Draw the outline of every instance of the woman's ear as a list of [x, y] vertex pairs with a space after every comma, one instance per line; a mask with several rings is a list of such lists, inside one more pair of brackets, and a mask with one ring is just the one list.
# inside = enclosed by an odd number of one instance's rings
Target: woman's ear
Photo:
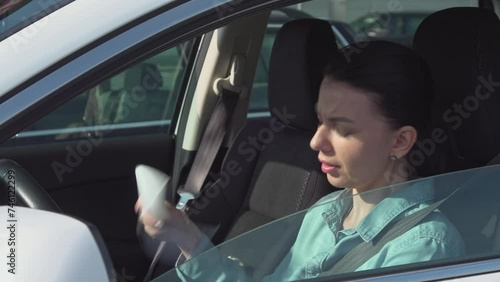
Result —
[[391, 150], [391, 156], [395, 156], [399, 159], [407, 155], [415, 143], [417, 139], [417, 132], [415, 128], [411, 126], [403, 126], [396, 131], [393, 146]]

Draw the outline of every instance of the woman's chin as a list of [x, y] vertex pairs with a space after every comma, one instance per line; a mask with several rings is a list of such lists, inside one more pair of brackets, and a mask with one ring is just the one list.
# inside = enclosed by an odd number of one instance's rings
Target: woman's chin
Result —
[[335, 176], [330, 175], [332, 174], [327, 174], [327, 179], [329, 183], [333, 186], [337, 187], [338, 188], [345, 188], [347, 183], [341, 178], [343, 177]]

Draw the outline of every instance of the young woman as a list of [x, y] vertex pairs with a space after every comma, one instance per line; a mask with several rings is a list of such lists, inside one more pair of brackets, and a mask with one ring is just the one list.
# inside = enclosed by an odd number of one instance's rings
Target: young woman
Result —
[[[317, 151], [322, 170], [332, 185], [346, 189], [326, 196], [307, 212], [294, 245], [273, 273], [264, 281], [282, 281], [313, 278], [330, 269], [350, 250], [364, 241], [369, 242], [394, 222], [428, 206], [434, 202], [433, 186], [431, 181], [406, 182], [412, 178], [411, 153], [429, 116], [431, 96], [431, 82], [425, 62], [411, 50], [393, 43], [378, 41], [364, 43], [365, 48], [345, 49], [336, 56], [325, 73], [320, 89], [319, 98], [316, 109], [319, 123], [316, 133], [310, 143], [312, 149]], [[457, 230], [439, 211], [434, 211], [418, 224], [405, 233], [384, 246], [380, 252], [367, 261], [356, 270], [363, 270], [457, 256], [464, 252], [463, 242]], [[160, 221], [149, 213], [143, 213], [141, 218], [148, 234], [173, 241], [178, 245], [186, 260], [210, 246], [209, 241], [184, 214], [167, 202], [166, 207], [170, 212], [170, 218]], [[196, 259], [178, 268], [179, 277], [191, 281], [249, 281], [241, 266], [216, 251], [213, 256]], [[376, 189], [391, 185], [392, 189]]]

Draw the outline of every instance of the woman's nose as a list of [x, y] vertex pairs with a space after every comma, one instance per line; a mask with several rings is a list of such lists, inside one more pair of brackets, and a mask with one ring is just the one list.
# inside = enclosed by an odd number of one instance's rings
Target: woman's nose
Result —
[[329, 152], [333, 151], [333, 147], [327, 135], [328, 131], [325, 127], [324, 125], [319, 125], [317, 129], [315, 134], [311, 140], [310, 143], [310, 147], [315, 151]]

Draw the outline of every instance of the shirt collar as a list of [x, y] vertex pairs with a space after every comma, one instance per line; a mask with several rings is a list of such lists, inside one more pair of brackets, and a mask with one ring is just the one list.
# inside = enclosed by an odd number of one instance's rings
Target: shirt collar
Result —
[[332, 199], [333, 202], [322, 215], [324, 220], [327, 224], [330, 230], [335, 234], [335, 232], [341, 229], [341, 224], [342, 219], [352, 205], [352, 191], [349, 189], [344, 189], [336, 197]]
[[[370, 241], [382, 231], [388, 224], [405, 211], [414, 206], [434, 199], [434, 193], [432, 179], [420, 180], [414, 181], [407, 186], [398, 191], [394, 192], [379, 203], [374, 208], [355, 228], [362, 239], [366, 242]], [[352, 205], [352, 194], [350, 189], [345, 189], [339, 195], [334, 203], [323, 213], [323, 217], [329, 227], [333, 232], [341, 230], [341, 223], [342, 219]]]

